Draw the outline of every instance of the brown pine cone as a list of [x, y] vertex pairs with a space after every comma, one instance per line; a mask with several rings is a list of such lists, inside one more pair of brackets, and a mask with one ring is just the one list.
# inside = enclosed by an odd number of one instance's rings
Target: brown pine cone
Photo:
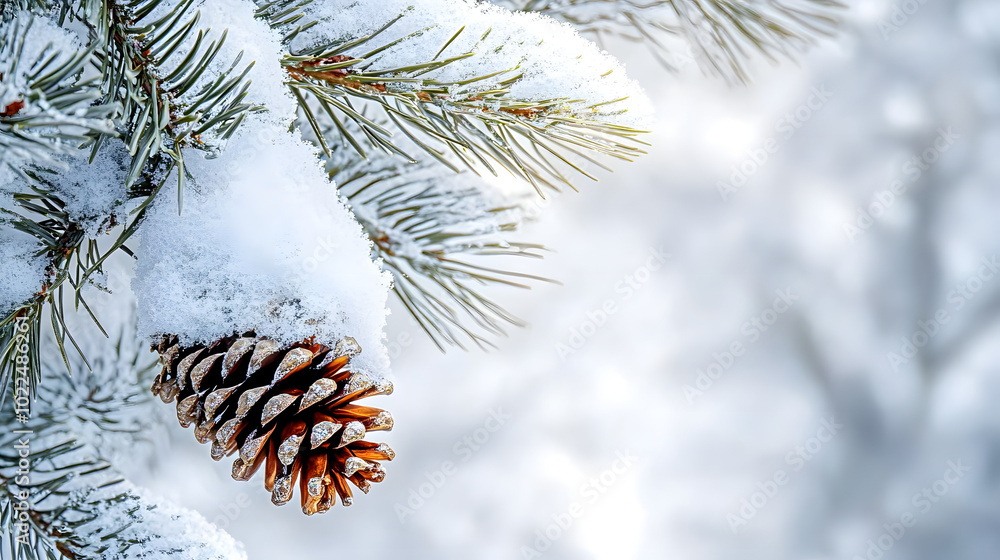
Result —
[[344, 369], [350, 357], [361, 351], [354, 338], [344, 338], [334, 349], [310, 341], [284, 346], [251, 333], [226, 337], [207, 345], [182, 346], [175, 335], [166, 335], [156, 347], [163, 367], [151, 390], [165, 402], [177, 401], [177, 417], [183, 428], [195, 424], [195, 437], [202, 443], [212, 442], [211, 456], [216, 460], [239, 451], [231, 476], [237, 480], [248, 480], [265, 464], [265, 486], [278, 506], [291, 500], [294, 484], [299, 480], [302, 509], [308, 515], [329, 511], [338, 495], [345, 507], [353, 503], [349, 482], [367, 494], [371, 482], [381, 482], [385, 474], [378, 461], [392, 459], [395, 453], [386, 445], [362, 440], [369, 431], [392, 429], [393, 419], [387, 411], [352, 403], [356, 400], [393, 391], [388, 381], [373, 381], [367, 376]]

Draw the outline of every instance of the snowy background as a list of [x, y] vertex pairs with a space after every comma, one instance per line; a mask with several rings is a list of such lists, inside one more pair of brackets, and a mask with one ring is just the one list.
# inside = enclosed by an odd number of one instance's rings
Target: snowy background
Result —
[[[994, 403], [999, 396], [1000, 274], [991, 268], [1000, 252], [1000, 189], [1000, 6], [989, 0], [898, 2], [919, 8], [888, 36], [880, 28], [893, 14], [892, 1], [852, 2], [841, 37], [823, 43], [795, 64], [758, 65], [752, 87], [730, 87], [687, 64], [677, 76], [664, 72], [640, 46], [607, 44], [646, 89], [659, 113], [649, 157], [537, 207], [539, 220], [526, 227], [524, 239], [544, 243], [556, 251], [532, 270], [566, 284], [493, 293], [532, 325], [500, 341], [498, 351], [440, 354], [397, 306], [387, 331], [397, 392], [370, 403], [392, 410], [397, 426], [385, 439], [398, 452], [385, 481], [347, 508], [306, 519], [294, 505], [274, 508], [260, 481], [232, 482], [229, 461], [213, 463], [187, 430], [168, 422], [172, 447], [149, 465], [133, 465], [134, 482], [202, 513], [244, 543], [251, 559], [311, 557], [477, 559], [533, 558], [806, 560], [992, 558], [1000, 548], [1000, 422]], [[747, 181], [731, 182], [741, 166]], [[734, 186], [721, 196], [719, 182]]]

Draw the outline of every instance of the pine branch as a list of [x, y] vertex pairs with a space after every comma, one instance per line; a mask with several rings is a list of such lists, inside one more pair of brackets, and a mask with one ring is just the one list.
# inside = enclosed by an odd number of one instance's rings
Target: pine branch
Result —
[[96, 448], [96, 441], [83, 441], [70, 428], [76, 426], [98, 433], [142, 433], [142, 427], [124, 419], [128, 409], [151, 400], [150, 394], [141, 388], [150, 378], [155, 362], [140, 359], [137, 345], [125, 343], [124, 334], [116, 343], [112, 356], [98, 359], [92, 373], [71, 378], [61, 377], [48, 366], [47, 376], [52, 382], [42, 387], [29, 418], [16, 415], [10, 402], [2, 408], [3, 432], [0, 441], [0, 557], [21, 560], [44, 558], [91, 558], [125, 549], [129, 545], [118, 538], [127, 527], [105, 532], [96, 540], [89, 530], [107, 508], [130, 499], [131, 495], [107, 460], [108, 448], [102, 444], [103, 453]]
[[[462, 66], [483, 56], [469, 51], [445, 56], [451, 45], [469, 31], [457, 29], [444, 44], [429, 46], [413, 40], [422, 34], [393, 35], [393, 26], [408, 14], [402, 14], [370, 34], [329, 41], [290, 54], [283, 59], [292, 89], [309, 124], [327, 156], [335, 144], [321, 133], [324, 120], [332, 122], [345, 140], [365, 158], [372, 147], [413, 162], [415, 157], [402, 149], [396, 133], [455, 172], [464, 167], [476, 171], [484, 170], [495, 174], [500, 167], [532, 184], [541, 194], [544, 187], [557, 190], [578, 173], [593, 179], [580, 165], [584, 160], [606, 169], [600, 158], [607, 157], [630, 161], [643, 153], [639, 130], [613, 123], [623, 110], [616, 105], [626, 97], [596, 103], [565, 97], [542, 100], [518, 98], [510, 92], [524, 77], [518, 66], [457, 81], [434, 78], [438, 72], [451, 66]], [[284, 0], [263, 5], [257, 13], [291, 40], [319, 23], [307, 19], [304, 10], [312, 1]], [[396, 68], [377, 56], [388, 48], [409, 44], [426, 51], [425, 62]], [[390, 125], [380, 124], [365, 116], [365, 107], [374, 107]], [[351, 133], [345, 122], [356, 125], [362, 134]], [[478, 41], [487, 39], [491, 28]]]
[[[0, 475], [0, 543], [5, 550], [3, 556], [19, 560], [33, 560], [39, 558], [84, 558], [86, 542], [74, 529], [97, 519], [98, 502], [90, 499], [90, 494], [70, 497], [71, 491], [64, 488], [71, 481], [100, 476], [109, 468], [109, 464], [98, 461], [79, 463], [74, 458], [83, 448], [71, 439], [36, 449], [32, 449], [33, 468], [30, 475], [39, 481], [24, 485], [15, 484], [18, 479], [16, 450], [0, 454], [0, 467], [7, 475]], [[30, 509], [26, 504], [40, 504], [46, 501], [60, 505]], [[18, 434], [2, 442], [9, 448], [18, 443]], [[125, 494], [117, 494], [100, 501], [121, 499]], [[114, 486], [116, 480], [101, 483], [104, 488]]]
[[47, 41], [45, 23], [26, 14], [3, 25], [0, 29], [0, 167], [7, 167], [19, 174], [22, 163], [57, 164], [57, 154], [68, 152], [86, 141], [86, 134], [115, 134], [111, 120], [117, 109], [116, 104], [97, 102], [101, 92], [95, 79], [79, 79], [93, 54], [93, 48], [74, 54], [61, 52], [52, 45], [31, 56], [27, 47], [33, 43]]
[[6, 22], [11, 21], [18, 12], [29, 10], [45, 10], [48, 6], [47, 0], [0, 0], [0, 21]]
[[[146, 388], [150, 385], [156, 362], [140, 356], [140, 346], [125, 329], [111, 351], [100, 355], [91, 371], [71, 378], [61, 375], [54, 364], [46, 363], [46, 379], [52, 381], [43, 386], [27, 423], [18, 422], [9, 405], [3, 409], [0, 440], [0, 558], [15, 560], [104, 558], [191, 555], [214, 560], [244, 558], [228, 537], [191, 512], [148, 499], [143, 493], [124, 481], [111, 462], [116, 456], [135, 453], [136, 445], [155, 428], [156, 418], [146, 408], [154, 398]], [[19, 465], [26, 440], [30, 469]], [[204, 536], [210, 541], [191, 540]]]
[[[744, 82], [749, 80], [747, 64], [757, 53], [772, 61], [791, 57], [794, 53], [814, 43], [816, 38], [832, 36], [838, 23], [837, 12], [847, 6], [839, 0], [506, 0], [489, 0], [494, 3], [514, 10], [538, 12], [568, 22], [582, 31], [596, 35], [610, 34], [645, 43], [664, 66], [675, 69], [693, 59], [710, 73]], [[678, 45], [670, 43], [673, 37], [682, 37], [690, 48], [690, 52], [678, 52]]]
[[[209, 76], [208, 69], [219, 53], [227, 35], [208, 41], [208, 31], [199, 28], [194, 0], [184, 0], [161, 14], [156, 12], [162, 3], [155, 0], [134, 0], [128, 3], [85, 0], [74, 10], [64, 3], [61, 16], [79, 19], [90, 32], [90, 47], [70, 57], [45, 52], [34, 62], [20, 60], [33, 18], [26, 14], [0, 29], [0, 52], [6, 71], [0, 78], [0, 149], [0, 163], [4, 159], [29, 185], [14, 197], [22, 212], [6, 211], [9, 226], [36, 237], [48, 265], [41, 291], [0, 320], [0, 389], [6, 391], [18, 354], [16, 320], [26, 320], [31, 332], [40, 334], [45, 309], [64, 363], [69, 367], [66, 342], [78, 346], [66, 326], [64, 284], [70, 284], [74, 309], [82, 306], [102, 329], [80, 292], [95, 274], [101, 274], [104, 261], [120, 249], [131, 254], [125, 243], [136, 232], [148, 208], [164, 184], [163, 179], [176, 170], [179, 192], [183, 192], [186, 176], [183, 149], [219, 150], [253, 107], [244, 101], [249, 83], [245, 76], [254, 63], [240, 67], [239, 56], [218, 76]], [[56, 171], [66, 167], [58, 152], [68, 153], [70, 148], [90, 146], [92, 162], [102, 147], [123, 140], [132, 159], [122, 185], [122, 199], [141, 199], [121, 225], [119, 237], [105, 249], [65, 212], [66, 204], [55, 192]], [[29, 337], [31, 392], [40, 379], [38, 360], [40, 336]], [[100, 71], [100, 77], [80, 79], [88, 63]], [[70, 125], [84, 129], [85, 134], [69, 134], [62, 129]], [[24, 94], [11, 95], [23, 74]], [[106, 232], [119, 224], [108, 215]], [[33, 136], [23, 130], [42, 130]]]
[[[233, 133], [253, 106], [245, 101], [249, 83], [246, 77], [254, 62], [241, 67], [239, 56], [231, 62], [228, 70], [211, 77], [207, 72], [226, 39], [226, 32], [217, 39], [207, 40], [208, 30], [198, 27], [199, 13], [193, 9], [196, 0], [183, 0], [162, 14], [154, 12], [163, 2], [156, 0], [134, 0], [127, 2], [89, 0], [84, 2], [81, 18], [90, 28], [93, 42], [106, 45], [95, 54], [102, 77], [102, 90], [107, 92], [107, 100], [117, 101], [123, 107], [118, 116], [124, 129], [122, 136], [134, 159], [124, 186], [132, 187], [141, 175], [149, 169], [150, 158], [161, 152], [168, 155], [177, 171], [179, 193], [183, 191], [185, 178], [182, 148], [193, 148], [211, 151], [219, 149]], [[108, 136], [99, 136], [93, 147], [95, 152]]]
[[502, 285], [530, 289], [530, 282], [551, 280], [514, 271], [485, 266], [481, 257], [517, 257], [540, 258], [544, 247], [538, 244], [510, 242], [506, 239], [516, 231], [520, 218], [518, 209], [503, 204], [492, 188], [465, 174], [456, 174], [433, 160], [411, 164], [384, 155], [366, 163], [348, 149], [343, 149], [330, 160], [331, 177], [349, 200], [356, 216], [373, 242], [374, 256], [381, 259], [394, 278], [394, 292], [413, 317], [440, 349], [449, 344], [465, 348], [462, 341], [467, 338], [480, 347], [492, 346], [491, 337], [505, 335], [504, 325], [524, 326], [522, 322], [480, 291], [488, 285]]
[[[89, 369], [88, 363], [67, 325], [66, 306], [68, 296], [75, 311], [84, 310], [102, 332], [106, 332], [81, 292], [87, 286], [95, 285], [92, 278], [103, 273], [103, 263], [119, 249], [131, 254], [125, 243], [137, 229], [151, 200], [163, 185], [163, 179], [157, 184], [149, 183], [153, 176], [166, 177], [162, 173], [144, 175], [132, 190], [145, 194], [145, 200], [123, 224], [118, 224], [113, 216], [108, 216], [96, 233], [105, 233], [117, 228], [122, 231], [111, 245], [101, 243], [97, 237], [86, 233], [84, 225], [75, 220], [66, 210], [67, 204], [62, 198], [57, 184], [61, 177], [55, 169], [29, 168], [22, 171], [30, 181], [24, 192], [16, 192], [13, 197], [21, 212], [2, 210], [4, 225], [31, 235], [40, 242], [39, 255], [45, 258], [46, 267], [41, 289], [33, 298], [14, 309], [0, 323], [0, 389], [5, 394], [17, 366], [23, 342], [27, 347], [29, 391], [33, 397], [41, 378], [41, 324], [47, 320], [67, 371], [72, 371], [67, 340]], [[164, 167], [163, 157], [158, 154], [150, 165]], [[25, 329], [29, 334], [23, 337], [18, 334]], [[23, 321], [24, 325], [19, 327], [17, 321]]]

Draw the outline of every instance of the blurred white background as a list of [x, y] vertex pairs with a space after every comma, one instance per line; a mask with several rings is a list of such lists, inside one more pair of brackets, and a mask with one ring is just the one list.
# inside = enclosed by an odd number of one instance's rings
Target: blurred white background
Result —
[[[670, 75], [639, 45], [608, 43], [659, 107], [650, 156], [547, 203], [523, 235], [556, 251], [530, 271], [558, 279], [566, 285], [492, 292], [531, 327], [512, 331], [495, 352], [438, 352], [398, 307], [388, 329], [397, 392], [371, 404], [391, 409], [397, 426], [385, 439], [398, 452], [385, 481], [347, 508], [306, 519], [294, 505], [274, 508], [260, 482], [238, 483], [229, 478], [229, 460], [215, 465], [187, 431], [171, 423], [172, 450], [136, 481], [212, 519], [245, 544], [250, 558], [608, 559], [656, 558], [770, 560], [995, 558], [1000, 547], [999, 419], [995, 403], [1000, 396], [1000, 274], [981, 264], [1000, 253], [1000, 4], [989, 0], [909, 0], [919, 8], [886, 37], [879, 25], [893, 17], [893, 1], [852, 1], [839, 38], [823, 42], [796, 63], [758, 64], [749, 88], [702, 76], [693, 63]], [[740, 167], [753, 172], [724, 201], [719, 188]], [[660, 267], [655, 252], [669, 254]]]

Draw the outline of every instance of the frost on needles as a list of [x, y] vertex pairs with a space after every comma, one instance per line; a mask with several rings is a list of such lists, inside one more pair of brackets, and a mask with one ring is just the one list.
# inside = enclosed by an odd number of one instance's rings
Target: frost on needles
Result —
[[[549, 176], [565, 181], [563, 162], [580, 169], [588, 151], [623, 158], [639, 153], [606, 139], [649, 116], [649, 103], [617, 62], [566, 25], [536, 14], [521, 14], [462, 0], [362, 2], [331, 1], [307, 3], [298, 10], [297, 28], [276, 15], [271, 4], [238, 1], [146, 0], [129, 8], [111, 2], [105, 8], [109, 21], [93, 28], [91, 35], [130, 16], [134, 22], [107, 36], [135, 32], [134, 42], [117, 47], [125, 60], [149, 57], [139, 76], [158, 97], [135, 107], [133, 97], [101, 98], [130, 118], [117, 124], [121, 140], [106, 130], [93, 130], [80, 153], [50, 158], [45, 162], [73, 173], [46, 177], [47, 192], [66, 213], [64, 219], [98, 242], [113, 226], [128, 224], [118, 238], [137, 260], [132, 288], [138, 301], [139, 334], [151, 340], [162, 334], [176, 334], [184, 344], [203, 343], [248, 330], [288, 345], [312, 337], [329, 344], [353, 336], [364, 351], [351, 361], [353, 368], [378, 375], [388, 370], [388, 359], [382, 342], [390, 275], [381, 271], [371, 236], [362, 228], [323, 169], [318, 155], [358, 147], [343, 135], [336, 146], [313, 119], [298, 119], [317, 108], [308, 98], [332, 99], [352, 117], [357, 136], [381, 139], [373, 147], [404, 164], [415, 150], [427, 149], [445, 173], [467, 165], [482, 173], [528, 169], [521, 178]], [[414, 133], [392, 104], [409, 93], [437, 114]], [[70, 36], [46, 17], [30, 18], [45, 37], [11, 35], [13, 45], [29, 40], [68, 45], [87, 42]], [[9, 192], [29, 194], [44, 173], [25, 151], [22, 179], [2, 185]], [[433, 129], [450, 116], [466, 120], [448, 152], [430, 146], [447, 135]], [[16, 306], [55, 281], [17, 282], [6, 303]], [[334, 85], [317, 69], [333, 60], [348, 60]], [[11, 255], [25, 253], [23, 241], [3, 243]], [[8, 104], [17, 100], [16, 81], [6, 80]], [[548, 140], [555, 143], [531, 156], [526, 146]], [[387, 111], [376, 126], [367, 104]], [[308, 123], [313, 143], [301, 139], [300, 129]], [[89, 277], [105, 261], [101, 257], [85, 269]], [[310, 79], [335, 88], [327, 91], [306, 84]], [[14, 18], [8, 28], [30, 20], [26, 15]], [[360, 150], [358, 161], [378, 155]], [[570, 150], [554, 157], [561, 142]], [[41, 266], [37, 257], [25, 275]]]
[[[774, 28], [772, 19], [801, 13], [773, 2], [754, 1], [759, 11], [720, 0], [496, 2], [522, 11], [466, 0], [0, 0], [0, 257], [5, 265], [0, 290], [0, 390], [23, 384], [30, 395], [45, 395], [30, 420], [52, 468], [61, 496], [70, 496], [77, 533], [64, 533], [62, 504], [42, 504], [32, 546], [16, 551], [16, 559], [54, 556], [61, 546], [112, 557], [242, 558], [240, 547], [198, 516], [165, 504], [130, 486], [110, 486], [78, 475], [122, 458], [96, 453], [89, 437], [109, 431], [117, 411], [149, 391], [137, 357], [91, 386], [47, 382], [54, 362], [78, 371], [89, 368], [82, 355], [95, 349], [78, 332], [116, 332], [135, 318], [142, 349], [176, 334], [191, 373], [161, 347], [160, 396], [178, 397], [178, 418], [221, 454], [241, 452], [233, 474], [250, 478], [273, 431], [282, 455], [267, 451], [268, 467], [288, 485], [298, 465], [310, 474], [303, 512], [316, 497], [350, 503], [346, 478], [363, 491], [386, 475], [376, 461], [392, 459], [388, 446], [358, 438], [393, 425], [388, 411], [350, 403], [390, 391], [384, 332], [390, 288], [439, 347], [470, 340], [481, 347], [519, 321], [490, 299], [483, 285], [528, 286], [539, 278], [491, 264], [496, 257], [540, 257], [543, 247], [514, 237], [522, 215], [509, 192], [541, 195], [572, 186], [596, 168], [643, 155], [642, 128], [650, 128], [650, 103], [616, 60], [576, 32], [597, 30], [571, 6], [593, 5], [600, 29], [623, 21], [601, 15], [620, 7], [635, 30], [650, 20], [659, 34], [708, 25], [690, 16], [702, 4], [727, 15], [708, 26], [718, 47], [768, 46], [825, 14], [835, 0], [789, 0], [815, 8], [801, 25]], [[323, 411], [308, 410], [310, 444], [338, 441], [337, 447], [303, 447], [305, 423], [289, 420], [321, 401]], [[251, 331], [269, 340], [246, 343], [226, 338]], [[331, 415], [354, 415], [342, 433]], [[0, 486], [7, 506], [14, 499], [8, 478]], [[239, 380], [226, 379], [216, 361], [241, 374]], [[82, 448], [57, 442], [63, 436], [82, 440]], [[199, 353], [215, 341], [212, 354], [194, 365]], [[734, 60], [707, 56], [709, 63], [723, 67]], [[8, 399], [4, 427], [15, 428]], [[83, 409], [96, 416], [91, 421], [72, 412]], [[271, 380], [258, 386], [260, 371]]]
[[[29, 1], [5, 4], [0, 23], [0, 255], [7, 264], [0, 293], [0, 385], [21, 374], [22, 332], [31, 332], [27, 386], [54, 404], [32, 409], [36, 431], [84, 439], [107, 430], [115, 411], [102, 409], [93, 423], [65, 413], [88, 387], [39, 383], [56, 362], [77, 370], [89, 368], [82, 356], [101, 345], [83, 344], [79, 331], [93, 319], [101, 332], [117, 330], [133, 313], [142, 347], [171, 334], [187, 349], [250, 331], [278, 343], [293, 360], [297, 343], [335, 345], [350, 336], [363, 351], [327, 359], [330, 376], [302, 386], [314, 400], [323, 391], [341, 391], [347, 401], [388, 391], [389, 358], [383, 340], [390, 287], [437, 344], [463, 344], [463, 336], [482, 346], [517, 320], [479, 291], [486, 283], [525, 287], [533, 276], [482, 265], [479, 257], [540, 255], [541, 246], [512, 239], [521, 215], [505, 191], [538, 192], [570, 186], [590, 165], [642, 154], [639, 127], [650, 114], [649, 103], [617, 62], [562, 22], [464, 0], [357, 2], [336, 1], [158, 0], [63, 2]], [[112, 537], [125, 545], [116, 554], [154, 557], [173, 549], [193, 557], [240, 558], [242, 551], [203, 520], [124, 485], [107, 494], [101, 481], [65, 486], [81, 516], [71, 544], [53, 524], [35, 526], [37, 550], [60, 544], [91, 552]], [[351, 421], [330, 461], [354, 453], [349, 464], [321, 468], [364, 489], [385, 475], [376, 461], [392, 459], [389, 447], [359, 440], [358, 425], [369, 431], [391, 428], [391, 415], [382, 411]], [[228, 419], [242, 459], [269, 419], [242, 429], [243, 416]], [[150, 379], [134, 379], [129, 389], [108, 381], [108, 403], [124, 404], [137, 386], [146, 397]], [[213, 422], [236, 409], [193, 410], [208, 439], [217, 437]], [[85, 444], [79, 464], [106, 467], [121, 454], [101, 455]], [[267, 401], [298, 398], [279, 379]], [[51, 457], [78, 458], [52, 439]], [[231, 389], [212, 379], [219, 407]], [[377, 410], [329, 405], [327, 414]], [[240, 395], [257, 393], [248, 370]], [[303, 449], [308, 462], [326, 453]], [[52, 328], [43, 342], [41, 324]]]
[[[157, 430], [163, 420], [160, 407], [148, 390], [150, 357], [127, 327], [114, 345], [98, 336], [84, 336], [78, 341], [93, 358], [88, 370], [77, 355], [71, 359], [79, 372], [70, 378], [56, 360], [45, 360], [46, 381], [31, 407], [31, 418], [22, 424], [13, 413], [13, 401], [9, 398], [0, 407], [0, 445], [15, 452], [0, 455], [0, 495], [6, 512], [0, 519], [0, 544], [5, 559], [22, 560], [41, 558], [100, 558], [110, 560], [164, 560], [168, 559], [246, 560], [246, 553], [237, 541], [194, 511], [179, 507], [123, 479], [123, 473], [153, 458], [165, 448]], [[18, 451], [28, 450], [28, 468], [24, 468]]]
[[[584, 38], [569, 25], [535, 13], [513, 12], [487, 4], [466, 0], [387, 0], [376, 2], [358, 2], [350, 0], [332, 0], [307, 4], [303, 11], [307, 20], [317, 19], [318, 24], [295, 35], [289, 46], [293, 53], [309, 52], [320, 46], [340, 43], [372, 35], [376, 36], [354, 52], [371, 54], [357, 63], [391, 75], [391, 71], [461, 56], [461, 61], [424, 69], [420, 76], [424, 81], [447, 85], [447, 94], [454, 99], [466, 99], [499, 89], [506, 90], [505, 96], [524, 102], [560, 101], [552, 111], [568, 115], [585, 116], [623, 126], [648, 126], [652, 108], [639, 86], [627, 77], [624, 69], [618, 61]], [[418, 89], [420, 81], [409, 83], [409, 89]]]
[[[194, 154], [186, 159], [187, 186], [179, 202], [176, 189], [162, 194], [152, 207], [139, 233], [138, 260], [133, 288], [139, 301], [139, 329], [141, 335], [178, 334], [183, 344], [208, 343], [221, 337], [250, 330], [288, 345], [313, 336], [329, 344], [349, 336], [356, 339], [364, 350], [351, 365], [372, 373], [384, 372], [388, 365], [382, 342], [388, 279], [370, 258], [370, 243], [326, 177], [314, 147], [290, 131], [297, 105], [284, 84], [280, 59], [282, 48], [276, 33], [253, 15], [253, 5], [243, 1], [209, 2], [201, 8], [201, 26], [229, 34], [218, 59], [253, 56], [255, 64], [248, 74], [247, 97], [262, 107], [248, 116], [219, 154]], [[207, 73], [200, 79], [210, 84], [219, 74]], [[168, 12], [171, 4], [165, 1], [160, 9]]]

